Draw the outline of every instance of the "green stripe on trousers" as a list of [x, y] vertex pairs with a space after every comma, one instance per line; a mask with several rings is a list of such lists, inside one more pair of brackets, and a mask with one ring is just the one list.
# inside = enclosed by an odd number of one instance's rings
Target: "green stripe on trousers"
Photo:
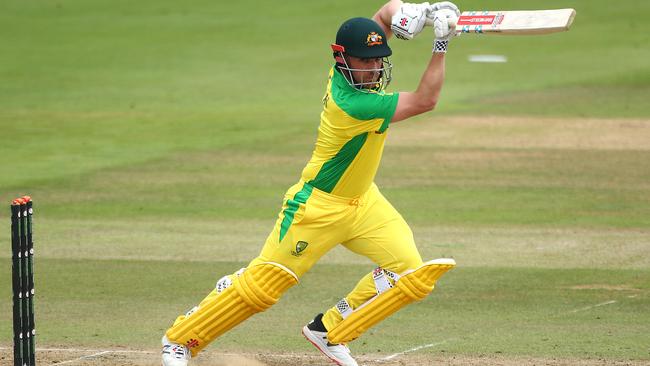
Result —
[[280, 234], [279, 239], [280, 243], [286, 234], [294, 219], [295, 214], [298, 209], [300, 204], [305, 204], [312, 192], [313, 186], [308, 184], [304, 184], [302, 189], [294, 195], [293, 199], [287, 199], [287, 208], [283, 212], [284, 218], [281, 224]]

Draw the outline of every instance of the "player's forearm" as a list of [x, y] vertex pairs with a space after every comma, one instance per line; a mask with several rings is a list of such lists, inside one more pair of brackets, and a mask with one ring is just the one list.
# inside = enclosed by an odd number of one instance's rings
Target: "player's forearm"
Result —
[[430, 61], [425, 71], [422, 76], [418, 87], [414, 93], [421, 102], [424, 109], [430, 110], [434, 109], [438, 101], [444, 81], [445, 71], [445, 53], [433, 53]]
[[429, 63], [422, 76], [419, 84], [417, 88], [414, 92], [400, 92], [397, 108], [391, 122], [398, 122], [420, 114], [425, 113], [434, 109], [438, 101], [444, 80], [445, 70], [445, 63], [444, 54], [434, 53]]
[[383, 6], [377, 11], [373, 18], [383, 29], [388, 39], [392, 36], [391, 25], [391, 19], [393, 15], [397, 12], [402, 4], [402, 0], [390, 0]]

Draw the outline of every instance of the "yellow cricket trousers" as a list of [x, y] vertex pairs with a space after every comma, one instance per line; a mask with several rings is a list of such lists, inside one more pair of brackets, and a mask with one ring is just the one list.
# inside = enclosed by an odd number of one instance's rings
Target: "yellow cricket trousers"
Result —
[[[364, 194], [357, 198], [347, 198], [335, 196], [319, 190], [301, 181], [289, 189], [285, 195], [282, 208], [273, 230], [268, 237], [259, 256], [252, 261], [250, 265], [266, 262], [278, 263], [292, 270], [296, 275], [301, 276], [309, 270], [322, 256], [335, 246], [340, 244], [355, 253], [367, 257], [380, 267], [399, 274], [409, 269], [414, 269], [423, 264], [421, 257], [415, 245], [412, 232], [405, 220], [380, 192], [374, 183]], [[345, 298], [353, 310], [377, 294], [374, 280], [370, 273], [361, 279], [353, 290]], [[343, 319], [334, 305], [324, 314], [323, 323], [327, 329], [331, 329]]]

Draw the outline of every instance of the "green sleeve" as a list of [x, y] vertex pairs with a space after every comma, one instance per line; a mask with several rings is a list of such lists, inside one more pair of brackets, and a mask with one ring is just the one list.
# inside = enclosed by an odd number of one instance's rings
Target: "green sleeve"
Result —
[[379, 132], [383, 132], [387, 129], [396, 109], [399, 97], [398, 93], [383, 94], [375, 93], [357, 93], [341, 106], [343, 110], [353, 118], [364, 121], [376, 119], [384, 119]]

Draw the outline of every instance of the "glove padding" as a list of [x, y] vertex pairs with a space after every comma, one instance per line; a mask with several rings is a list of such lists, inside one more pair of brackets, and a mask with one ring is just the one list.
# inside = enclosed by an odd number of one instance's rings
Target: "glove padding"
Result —
[[458, 7], [453, 3], [449, 1], [443, 1], [441, 2], [437, 2], [430, 5], [430, 10], [428, 14], [432, 18], [435, 13], [436, 12], [440, 10], [446, 9], [454, 11], [459, 18], [461, 14], [461, 13]]
[[442, 40], [449, 41], [456, 33], [456, 24], [458, 20], [458, 16], [453, 10], [449, 9], [442, 9], [434, 13], [433, 20], [433, 24], [435, 36], [436, 40]]
[[446, 53], [449, 40], [456, 35], [456, 25], [458, 18], [456, 11], [449, 9], [442, 9], [433, 13], [433, 23], [435, 38], [433, 48], [433, 53]]
[[403, 3], [398, 11], [391, 17], [391, 29], [398, 39], [411, 40], [422, 31], [427, 21], [427, 17], [431, 10], [431, 5], [427, 2], [419, 4], [409, 3]]

